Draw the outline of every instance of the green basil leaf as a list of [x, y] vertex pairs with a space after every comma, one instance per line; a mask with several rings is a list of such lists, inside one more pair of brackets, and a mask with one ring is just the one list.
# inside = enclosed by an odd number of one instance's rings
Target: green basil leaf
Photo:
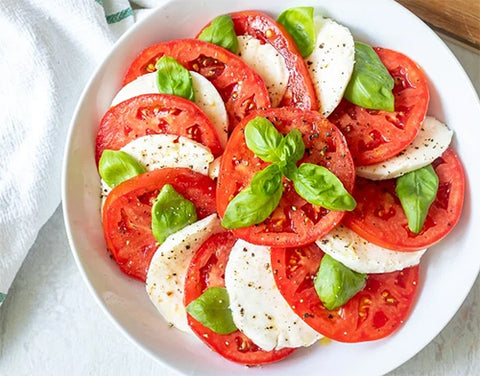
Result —
[[101, 177], [110, 188], [113, 188], [122, 182], [147, 171], [134, 157], [123, 151], [117, 151], [105, 149], [103, 152], [99, 161], [99, 172]]
[[196, 320], [216, 333], [221, 334], [229, 334], [235, 332], [237, 328], [234, 323], [231, 311], [229, 307], [229, 297], [226, 288], [218, 287], [212, 287], [205, 290], [203, 294], [189, 304], [186, 308], [187, 312]]
[[152, 221], [152, 231], [155, 238], [160, 244], [164, 242], [167, 237], [172, 234], [197, 221], [197, 217], [195, 205], [190, 201], [186, 199], [180, 194], [169, 184], [165, 184], [158, 195], [151, 211]]
[[316, 42], [316, 35], [313, 15], [315, 10], [311, 7], [297, 7], [295, 8], [288, 9], [281, 13], [277, 21], [285, 27], [294, 40], [302, 57], [308, 57], [312, 52]]
[[288, 163], [295, 163], [300, 160], [303, 156], [305, 152], [305, 145], [303, 141], [301, 133], [299, 130], [296, 129], [291, 131], [283, 138], [279, 147], [282, 161], [285, 165]]
[[211, 24], [200, 33], [198, 39], [220, 46], [236, 54], [238, 51], [238, 41], [237, 36], [234, 29], [234, 25], [232, 19], [230, 15], [221, 15], [212, 20]]
[[408, 173], [396, 179], [396, 192], [407, 218], [410, 231], [417, 234], [421, 232], [424, 223], [431, 205], [434, 201], [438, 192], [439, 179], [432, 166], [430, 165]]
[[268, 119], [258, 116], [248, 122], [245, 128], [245, 139], [248, 148], [264, 161], [269, 162], [277, 162], [281, 161], [281, 157], [279, 147], [282, 142], [283, 138], [282, 134], [280, 133]]
[[394, 84], [394, 80], [373, 49], [369, 46], [360, 42], [355, 42], [355, 63], [351, 78], [345, 92], [344, 97], [350, 102], [365, 108], [379, 110], [394, 111], [394, 97], [392, 91]]
[[314, 284], [317, 294], [327, 310], [334, 310], [344, 305], [365, 286], [367, 275], [353, 271], [341, 263], [337, 261], [328, 255], [325, 255], [322, 259], [319, 270], [314, 280]]
[[194, 101], [195, 100], [192, 80], [190, 72], [173, 58], [168, 56], [162, 56], [157, 62], [155, 66], [157, 70], [157, 86], [159, 90], [159, 93], [175, 95]]
[[278, 205], [283, 193], [282, 184], [282, 173], [278, 165], [274, 164], [255, 174], [250, 185], [239, 193], [228, 205], [223, 217], [222, 222], [223, 227], [230, 229], [245, 227], [259, 223], [268, 218]]
[[356, 201], [344, 187], [342, 182], [331, 172], [325, 167], [309, 163], [302, 163], [296, 171], [293, 177], [294, 188], [298, 194], [308, 202], [314, 205], [321, 206], [329, 210], [344, 211], [350, 211], [354, 209], [356, 205]]

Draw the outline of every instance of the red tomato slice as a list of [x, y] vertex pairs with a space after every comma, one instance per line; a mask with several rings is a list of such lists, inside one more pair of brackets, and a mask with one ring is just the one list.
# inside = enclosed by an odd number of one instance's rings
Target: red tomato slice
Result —
[[417, 234], [412, 233], [408, 228], [408, 222], [400, 202], [395, 192], [396, 183], [395, 179], [380, 181], [374, 181], [358, 178], [354, 194], [357, 204], [356, 209], [345, 216], [344, 223], [363, 238], [382, 247], [398, 251], [415, 251], [429, 247], [444, 238], [454, 227], [458, 221], [462, 210], [464, 195], [464, 172], [460, 161], [451, 148], [445, 151], [443, 155], [435, 160], [432, 164], [439, 179], [439, 187], [436, 199], [430, 208], [424, 225], [421, 232]]
[[[226, 264], [231, 250], [237, 239], [230, 231], [214, 235], [207, 240], [196, 253], [191, 261], [185, 281], [185, 306], [200, 296], [208, 287], [225, 287], [224, 277]], [[257, 346], [239, 330], [230, 334], [224, 335], [216, 333], [197, 321], [187, 313], [188, 323], [195, 334], [214, 351], [231, 361], [248, 365], [257, 365], [275, 362], [280, 360], [292, 353], [295, 349], [286, 349], [271, 351], [264, 351]]]
[[259, 75], [236, 55], [221, 47], [195, 39], [186, 39], [167, 42], [154, 45], [147, 48], [134, 60], [129, 69], [124, 80], [124, 85], [141, 75], [155, 71], [155, 64], [158, 59], [165, 55], [172, 57], [189, 70], [197, 72], [207, 78], [217, 89], [224, 101], [230, 122], [230, 130], [253, 109], [271, 107], [268, 92], [263, 81]]
[[103, 211], [103, 223], [104, 235], [108, 248], [122, 271], [132, 277], [145, 281], [148, 268], [152, 257], [158, 247], [158, 243], [154, 237], [151, 228], [151, 208], [162, 187], [166, 184], [172, 185], [175, 190], [195, 205], [198, 219], [201, 219], [215, 212], [215, 184], [210, 178], [186, 168], [164, 168], [141, 174], [116, 186], [107, 197]]
[[274, 271], [274, 276], [280, 292], [296, 313], [309, 325], [318, 332], [331, 339], [342, 342], [356, 342], [376, 340], [387, 336], [399, 328], [406, 319], [412, 305], [417, 286], [418, 276], [418, 266], [391, 273], [368, 275], [366, 286], [339, 309], [330, 311], [324, 307], [314, 288], [314, 279], [318, 271], [321, 260], [324, 254], [314, 243], [302, 248], [275, 248], [271, 250], [271, 260]]
[[[324, 166], [334, 173], [342, 182], [347, 190], [352, 191], [355, 179], [355, 172], [353, 162], [343, 135], [337, 128], [317, 112], [311, 111], [304, 111], [293, 108], [279, 108], [260, 111], [256, 111], [243, 120], [236, 128], [232, 134], [226, 147], [221, 163], [217, 189], [217, 207], [219, 214], [223, 217], [228, 204], [239, 191], [250, 184], [251, 179], [255, 173], [265, 168], [268, 164], [259, 159], [246, 146], [244, 134], [244, 128], [249, 121], [257, 116], [267, 117], [283, 135], [294, 129], [298, 129], [302, 134], [306, 149], [305, 157], [298, 163], [308, 162]], [[309, 204], [296, 193], [291, 182], [284, 180], [284, 194], [277, 208], [267, 220], [257, 225], [233, 230], [236, 236], [254, 244], [291, 247], [307, 244], [324, 235], [337, 225], [343, 217], [344, 212], [330, 211], [320, 207]]]
[[352, 104], [344, 99], [329, 118], [345, 135], [356, 166], [375, 164], [391, 158], [401, 152], [415, 137], [425, 117], [429, 100], [429, 94], [426, 76], [418, 65], [406, 56], [398, 52], [381, 48], [374, 49], [394, 79], [395, 85], [393, 91], [395, 98], [395, 112], [371, 110]]
[[96, 157], [97, 165], [103, 151], [107, 149], [118, 150], [133, 140], [146, 135], [157, 134], [170, 134], [187, 137], [208, 147], [214, 156], [222, 155], [222, 150], [215, 127], [204, 113], [192, 102], [183, 98], [170, 95], [158, 94], [148, 94], [131, 98], [109, 109], [102, 119], [96, 138]]
[[262, 44], [268, 43], [272, 45], [285, 60], [286, 66], [289, 73], [289, 79], [284, 96], [279, 107], [292, 106], [307, 110], [318, 110], [319, 106], [316, 95], [315, 89], [311, 80], [309, 72], [305, 62], [298, 50], [296, 45], [289, 33], [285, 30], [283, 26], [264, 13], [257, 11], [244, 11], [230, 14], [234, 23], [235, 33], [240, 36], [243, 35], [249, 35], [261, 41]]

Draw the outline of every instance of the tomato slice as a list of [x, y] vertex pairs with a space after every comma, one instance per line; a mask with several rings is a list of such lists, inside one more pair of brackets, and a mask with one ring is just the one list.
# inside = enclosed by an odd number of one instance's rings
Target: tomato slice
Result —
[[131, 98], [109, 109], [102, 119], [96, 138], [96, 157], [97, 165], [103, 151], [107, 149], [118, 150], [136, 138], [152, 134], [170, 134], [187, 137], [208, 147], [214, 156], [222, 155], [222, 148], [215, 127], [204, 113], [192, 102], [183, 98], [170, 95], [158, 94], [147, 94]]
[[283, 26], [264, 13], [257, 11], [244, 11], [230, 14], [234, 23], [235, 33], [240, 36], [243, 35], [249, 35], [259, 40], [263, 44], [268, 43], [272, 45], [285, 60], [286, 67], [289, 73], [289, 80], [287, 84], [286, 90], [279, 107], [292, 106], [307, 110], [318, 110], [319, 106], [316, 95], [315, 89], [311, 80], [307, 66], [290, 34], [285, 30]]
[[236, 55], [221, 47], [203, 41], [192, 39], [186, 39], [160, 43], [146, 48], [133, 62], [129, 68], [123, 83], [124, 85], [141, 75], [155, 71], [155, 64], [158, 59], [165, 55], [173, 57], [188, 69], [197, 72], [207, 78], [217, 89], [225, 103], [230, 122], [230, 130], [253, 109], [270, 107], [270, 101], [268, 92], [262, 79], [259, 75]]
[[432, 163], [435, 171], [439, 178], [439, 186], [436, 198], [429, 210], [424, 226], [419, 234], [414, 234], [409, 230], [407, 219], [400, 202], [395, 192], [396, 180], [372, 181], [366, 179], [358, 178], [354, 192], [354, 196], [357, 201], [357, 208], [345, 216], [344, 223], [362, 237], [373, 243], [386, 248], [398, 251], [415, 251], [429, 247], [442, 239], [454, 228], [460, 217], [463, 204], [465, 180], [461, 162], [450, 147], [443, 154]]
[[164, 168], [141, 174], [116, 186], [107, 197], [103, 211], [103, 225], [104, 235], [107, 245], [115, 260], [123, 272], [132, 277], [145, 281], [150, 261], [158, 246], [151, 229], [151, 207], [162, 187], [166, 184], [172, 185], [175, 190], [195, 205], [198, 219], [201, 219], [215, 212], [215, 184], [210, 178], [186, 168]]
[[412, 305], [418, 282], [418, 266], [391, 273], [379, 274], [369, 274], [364, 288], [339, 309], [330, 311], [324, 307], [314, 288], [314, 279], [318, 271], [321, 260], [324, 254], [314, 243], [301, 248], [274, 248], [270, 251], [275, 280], [280, 292], [296, 313], [309, 325], [318, 332], [331, 339], [342, 342], [355, 342], [376, 340], [387, 336], [399, 328], [406, 318]]
[[[225, 287], [224, 274], [230, 252], [237, 239], [231, 232], [224, 232], [211, 236], [196, 253], [191, 261], [187, 274], [185, 284], [185, 294], [184, 301], [186, 306], [191, 302], [196, 299], [209, 287]], [[257, 365], [275, 362], [280, 360], [292, 353], [295, 349], [286, 348], [281, 350], [265, 351], [260, 348], [239, 330], [230, 334], [224, 335], [216, 333], [197, 321], [187, 313], [188, 322], [193, 332], [214, 351], [231, 361], [248, 365]]]
[[401, 152], [415, 137], [426, 115], [429, 99], [429, 94], [426, 76], [418, 65], [406, 56], [396, 51], [380, 48], [374, 49], [394, 79], [395, 85], [393, 91], [395, 99], [395, 112], [371, 110], [352, 104], [344, 99], [329, 118], [345, 135], [356, 166], [375, 164], [391, 158]]
[[[306, 149], [305, 155], [299, 163], [308, 162], [324, 166], [334, 173], [342, 182], [347, 190], [352, 191], [355, 179], [355, 172], [352, 159], [343, 135], [337, 128], [317, 112], [311, 111], [304, 111], [293, 108], [279, 108], [260, 111], [256, 111], [243, 120], [233, 132], [227, 144], [221, 163], [217, 189], [217, 207], [220, 217], [224, 215], [227, 205], [240, 190], [249, 185], [252, 178], [255, 173], [269, 165], [257, 157], [247, 147], [245, 142], [244, 131], [246, 125], [249, 121], [257, 116], [267, 117], [283, 135], [294, 129], [298, 129], [302, 134]], [[324, 235], [338, 224], [343, 217], [344, 212], [330, 211], [308, 203], [296, 193], [291, 182], [284, 179], [284, 193], [277, 208], [268, 219], [257, 225], [233, 230], [236, 236], [254, 244], [291, 247], [307, 244]]]

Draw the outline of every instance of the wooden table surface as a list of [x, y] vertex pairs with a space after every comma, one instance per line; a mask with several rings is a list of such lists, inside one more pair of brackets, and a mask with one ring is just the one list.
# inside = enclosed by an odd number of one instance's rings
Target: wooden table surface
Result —
[[464, 45], [480, 53], [480, 0], [396, 0], [421, 18], [434, 29]]

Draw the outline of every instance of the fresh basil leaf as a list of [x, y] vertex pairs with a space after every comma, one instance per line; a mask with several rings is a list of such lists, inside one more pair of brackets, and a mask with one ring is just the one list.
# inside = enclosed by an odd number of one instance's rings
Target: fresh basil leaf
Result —
[[396, 192], [407, 218], [410, 231], [417, 234], [421, 232], [423, 226], [427, 216], [430, 207], [436, 197], [439, 183], [439, 179], [432, 166], [430, 165], [408, 173], [396, 179]]
[[315, 10], [311, 7], [297, 7], [295, 8], [288, 9], [281, 13], [277, 21], [282, 24], [294, 40], [302, 57], [308, 57], [312, 52], [316, 42], [316, 35], [313, 15]]
[[324, 305], [329, 310], [334, 310], [344, 305], [365, 286], [367, 275], [355, 272], [326, 254], [322, 259], [319, 270], [314, 281], [314, 286], [318, 296]]
[[282, 140], [279, 147], [280, 150], [281, 160], [285, 165], [288, 163], [295, 163], [300, 160], [303, 156], [305, 152], [305, 145], [303, 141], [301, 133], [299, 130], [296, 129], [289, 132]]
[[122, 182], [147, 171], [134, 157], [123, 151], [110, 150], [106, 149], [103, 152], [99, 161], [99, 172], [101, 177], [110, 188], [113, 188]]
[[193, 101], [195, 100], [192, 80], [190, 72], [173, 58], [168, 56], [162, 56], [157, 62], [155, 66], [157, 70], [157, 86], [160, 93], [179, 96]]
[[228, 205], [223, 217], [222, 222], [223, 227], [230, 229], [245, 227], [260, 223], [270, 216], [277, 206], [282, 196], [282, 173], [278, 165], [274, 164], [255, 174], [250, 185], [239, 193]]
[[245, 138], [247, 147], [265, 162], [277, 162], [281, 161], [281, 157], [279, 147], [282, 142], [283, 138], [282, 134], [280, 133], [268, 119], [258, 116], [248, 122], [245, 128]]
[[263, 170], [256, 173], [252, 179], [250, 186], [252, 190], [255, 194], [269, 196], [275, 194], [282, 182], [282, 172], [277, 164], [272, 164]]
[[370, 46], [360, 42], [355, 42], [355, 63], [351, 78], [345, 92], [344, 97], [350, 102], [365, 108], [372, 109], [390, 111], [394, 111], [394, 97], [392, 91], [394, 85], [394, 81], [390, 74], [376, 53]]
[[309, 163], [303, 163], [297, 169], [293, 176], [294, 187], [297, 193], [308, 202], [314, 205], [321, 206], [327, 209], [339, 211], [350, 211], [354, 209], [356, 205], [356, 201], [348, 192], [344, 187], [342, 182], [331, 172], [327, 168]]
[[180, 194], [169, 184], [165, 184], [158, 195], [151, 211], [152, 221], [152, 231], [155, 238], [160, 244], [164, 242], [167, 237], [172, 234], [197, 221], [197, 217], [195, 205], [190, 201], [186, 199]]
[[237, 36], [234, 29], [234, 25], [232, 19], [230, 15], [221, 15], [212, 20], [211, 24], [200, 33], [198, 39], [220, 46], [236, 54], [238, 51], [238, 41]]
[[196, 320], [216, 333], [221, 334], [229, 334], [235, 332], [237, 328], [234, 323], [231, 311], [229, 307], [229, 296], [226, 288], [218, 287], [212, 287], [205, 290], [203, 294], [189, 304], [186, 308], [187, 312]]

